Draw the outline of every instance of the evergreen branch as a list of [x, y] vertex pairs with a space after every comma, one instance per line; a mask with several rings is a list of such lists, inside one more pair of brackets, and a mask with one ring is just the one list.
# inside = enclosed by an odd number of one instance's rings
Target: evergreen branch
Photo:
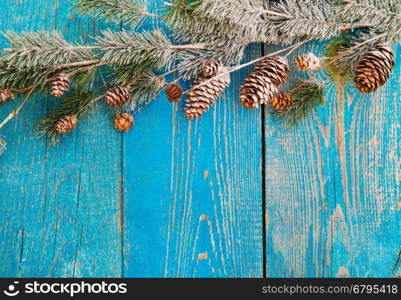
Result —
[[150, 72], [139, 77], [136, 81], [131, 84], [131, 89], [132, 93], [131, 100], [120, 108], [117, 108], [117, 112], [128, 112], [134, 114], [138, 113], [140, 111], [145, 107], [155, 100], [162, 90], [166, 83], [164, 77], [157, 75], [152, 72]]
[[151, 13], [150, 13], [147, 7], [147, 0], [78, 0], [78, 3], [77, 3], [80, 13], [89, 15], [93, 17], [100, 17], [118, 24], [127, 24], [135, 27], [140, 24], [145, 17], [160, 17], [156, 15]]
[[64, 39], [60, 33], [56, 32], [49, 33], [47, 32], [39, 32], [37, 33], [29, 32], [18, 34], [12, 31], [5, 34], [11, 44], [11, 48], [5, 49], [5, 54], [1, 59], [6, 68], [26, 69], [47, 68], [51, 68], [59, 65], [72, 63], [78, 61], [91, 60], [95, 58], [95, 56], [91, 51], [91, 47], [70, 44]]
[[103, 60], [109, 61], [112, 64], [119, 66], [136, 65], [141, 66], [144, 70], [154, 68], [161, 68], [169, 65], [175, 60], [177, 51], [174, 50], [168, 38], [159, 30], [155, 30], [152, 32], [145, 31], [141, 33], [132, 33], [125, 31], [117, 32], [105, 31], [102, 36], [96, 39], [97, 43], [101, 48], [103, 53]]
[[401, 27], [401, 2], [392, 0], [383, 1], [361, 0], [340, 0], [340, 4], [338, 7], [338, 13], [343, 15], [345, 20], [352, 23], [357, 22], [366, 24], [367, 26], [375, 28], [375, 31], [382, 32], [388, 32], [390, 35]]
[[292, 125], [294, 125], [309, 115], [316, 107], [324, 104], [324, 94], [325, 86], [321, 82], [313, 80], [308, 80], [301, 83], [293, 89], [290, 93], [293, 98], [293, 104], [289, 110], [285, 111], [278, 111], [271, 107], [271, 113], [281, 119], [285, 119]]
[[84, 116], [89, 112], [93, 105], [93, 104], [101, 98], [93, 99], [95, 93], [91, 92], [82, 93], [78, 91], [76, 93], [72, 93], [72, 95], [64, 98], [62, 102], [45, 118], [39, 122], [39, 131], [42, 136], [46, 136], [50, 138], [53, 144], [57, 144], [61, 138], [61, 134], [57, 132], [56, 127], [57, 122], [62, 118], [69, 115], [76, 115], [78, 119], [82, 118]]
[[7, 143], [4, 137], [2, 136], [0, 136], [0, 156], [3, 155], [6, 150], [7, 147]]

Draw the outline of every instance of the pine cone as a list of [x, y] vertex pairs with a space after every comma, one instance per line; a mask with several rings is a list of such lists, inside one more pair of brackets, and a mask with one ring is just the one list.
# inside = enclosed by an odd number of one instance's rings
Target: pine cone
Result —
[[56, 123], [55, 128], [58, 133], [63, 134], [67, 133], [72, 131], [77, 127], [78, 119], [76, 115], [69, 115], [62, 118]]
[[8, 89], [1, 89], [0, 87], [0, 103], [4, 102], [12, 98], [14, 98], [14, 94]]
[[120, 106], [126, 103], [130, 100], [131, 92], [129, 88], [125, 87], [118, 86], [113, 88], [112, 88], [107, 91], [105, 97], [105, 102], [110, 106]]
[[65, 92], [69, 90], [70, 86], [70, 81], [69, 77], [65, 74], [59, 74], [50, 79], [51, 85], [51, 94], [56, 97], [60, 97], [60, 96], [64, 95]]
[[[217, 99], [228, 85], [230, 84], [230, 76], [228, 70], [224, 67], [222, 67], [219, 74], [215, 78], [211, 79], [206, 77], [199, 77], [196, 81], [196, 85], [188, 93], [188, 97], [187, 102], [185, 108], [185, 117], [191, 120], [201, 117], [209, 108], [215, 104]], [[202, 85], [199, 85], [209, 80], [209, 82]]]
[[134, 121], [133, 116], [127, 113], [124, 113], [117, 115], [114, 121], [114, 126], [116, 130], [123, 132], [128, 132], [132, 127], [134, 123]]
[[166, 94], [169, 101], [175, 103], [175, 102], [179, 102], [183, 93], [182, 87], [174, 83], [170, 83], [166, 88]]
[[202, 75], [205, 77], [212, 77], [216, 75], [220, 72], [219, 71], [222, 66], [220, 62], [216, 61], [210, 61], [205, 64], [202, 69]]
[[317, 57], [312, 53], [307, 53], [296, 57], [296, 58], [294, 62], [295, 66], [301, 71], [312, 71], [317, 70], [321, 67], [321, 62], [319, 58]]
[[291, 107], [293, 103], [293, 99], [291, 95], [292, 94], [284, 93], [279, 93], [271, 99], [270, 104], [272, 107], [279, 111], [284, 111]]
[[364, 93], [371, 93], [377, 91], [381, 85], [382, 86], [386, 83], [390, 76], [395, 64], [395, 55], [392, 49], [386, 46], [380, 45], [376, 47], [369, 50], [363, 58], [358, 65], [355, 70], [355, 78], [354, 76], [355, 87], [359, 90]]
[[241, 88], [240, 100], [243, 106], [249, 109], [256, 109], [259, 105], [268, 103], [278, 91], [279, 86], [287, 80], [290, 70], [287, 59], [284, 57], [279, 57], [268, 57], [262, 60], [252, 73], [248, 76]]

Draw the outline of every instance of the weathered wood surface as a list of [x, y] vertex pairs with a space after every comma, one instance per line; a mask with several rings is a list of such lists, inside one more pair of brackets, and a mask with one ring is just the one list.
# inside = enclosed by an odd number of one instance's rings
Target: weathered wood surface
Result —
[[[267, 276], [346, 277], [387, 277], [400, 275], [401, 267], [397, 264], [401, 248], [401, 116], [400, 46], [397, 48], [397, 64], [390, 82], [375, 95], [363, 96], [351, 88], [342, 89], [335, 86], [328, 88], [326, 106], [318, 108], [315, 114], [292, 129], [271, 117], [267, 118], [265, 124], [266, 162], [266, 240]], [[312, 49], [299, 50], [304, 52]]]
[[[134, 131], [122, 136], [113, 130], [107, 108], [101, 107], [99, 113], [80, 124], [78, 130], [54, 148], [35, 136], [35, 122], [57, 103], [53, 98], [35, 97], [27, 106], [20, 116], [0, 132], [8, 137], [8, 151], [0, 159], [0, 220], [3, 225], [0, 234], [0, 277], [100, 277], [263, 277], [265, 268], [266, 276], [279, 277], [394, 276], [401, 271], [397, 258], [401, 249], [401, 218], [400, 75], [399, 61], [390, 83], [375, 96], [361, 96], [353, 90], [339, 91], [332, 87], [325, 106], [295, 128], [290, 129], [261, 111], [251, 112], [242, 108], [238, 101], [238, 87], [249, 69], [233, 75], [231, 87], [210, 113], [200, 120], [188, 123], [183, 117], [183, 103], [172, 105], [162, 97], [137, 117]], [[0, 30], [12, 29], [16, 31], [60, 30], [70, 41], [94, 35], [107, 25], [74, 14], [71, 0], [2, 0], [0, 4]], [[256, 45], [247, 53], [247, 60], [259, 56], [263, 47]], [[19, 103], [14, 101], [0, 108], [1, 119]], [[6, 41], [1, 37], [0, 48], [6, 47]]]

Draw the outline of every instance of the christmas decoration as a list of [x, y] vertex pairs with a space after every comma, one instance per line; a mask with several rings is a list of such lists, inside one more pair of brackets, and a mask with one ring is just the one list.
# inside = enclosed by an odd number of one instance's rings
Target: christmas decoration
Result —
[[120, 106], [126, 103], [130, 100], [131, 93], [129, 87], [124, 87], [118, 86], [108, 90], [105, 96], [105, 102], [110, 106]]
[[286, 57], [272, 56], [274, 57], [268, 57], [262, 60], [258, 66], [247, 78], [241, 88], [240, 100], [243, 106], [249, 109], [256, 109], [260, 105], [268, 103], [278, 91], [280, 85], [286, 81], [290, 70], [288, 64]]
[[170, 83], [166, 88], [166, 95], [169, 101], [174, 103], [179, 102], [183, 93], [182, 87], [174, 83]]
[[1, 89], [0, 87], [0, 103], [4, 102], [10, 99], [14, 98], [14, 94], [8, 89]]
[[57, 132], [63, 134], [73, 131], [77, 126], [78, 120], [76, 115], [70, 115], [62, 118], [56, 123], [55, 127]]
[[321, 60], [315, 54], [311, 53], [307, 53], [296, 57], [294, 64], [300, 71], [313, 71], [318, 70], [321, 66]]
[[364, 93], [370, 93], [375, 92], [378, 88], [386, 83], [394, 67], [395, 63], [395, 55], [391, 48], [382, 45], [378, 45], [378, 46], [368, 51], [356, 68], [355, 71], [356, 76], [354, 78], [355, 85], [357, 89]]
[[219, 72], [216, 76], [211, 78], [203, 77], [199, 77], [197, 81], [195, 86], [188, 92], [188, 97], [187, 102], [185, 106], [185, 116], [190, 120], [198, 118], [207, 111], [209, 110], [209, 108], [215, 104], [217, 99], [229, 84], [230, 82], [230, 76], [226, 68], [221, 68]]
[[[86, 44], [69, 42], [56, 32], [8, 32], [4, 35], [9, 41], [7, 48], [0, 52], [0, 103], [15, 97], [23, 96], [24, 100], [0, 122], [0, 129], [18, 115], [32, 96], [48, 87], [52, 95], [63, 98], [58, 104], [39, 124], [41, 134], [50, 138], [53, 143], [57, 143], [63, 134], [75, 128], [77, 121], [87, 115], [100, 99], [104, 99], [122, 123], [118, 122], [116, 128], [125, 130], [124, 124], [130, 124], [129, 119], [122, 119], [121, 114], [128, 113], [132, 116], [151, 104], [165, 88], [168, 101], [177, 102], [186, 94], [185, 117], [191, 120], [200, 117], [214, 105], [230, 82], [230, 74], [246, 67], [255, 67], [240, 88], [240, 101], [245, 108], [255, 109], [264, 104], [272, 104], [267, 106], [268, 111], [294, 124], [312, 112], [315, 107], [323, 103], [325, 83], [330, 80], [337, 82], [339, 77], [346, 85], [353, 76], [355, 87], [362, 92], [371, 93], [387, 82], [394, 67], [395, 57], [392, 47], [401, 39], [401, 8], [398, 0], [303, 0], [301, 6], [298, 0], [252, 1], [246, 0], [173, 0], [165, 3], [165, 9], [157, 10], [166, 14], [156, 14], [150, 10], [146, 0], [134, 1], [76, 0], [79, 13], [126, 25], [127, 30], [105, 30]], [[251, 61], [245, 61], [245, 50], [250, 44], [288, 45], [278, 51], [268, 51], [263, 56]], [[309, 72], [304, 80], [292, 88], [295, 76], [291, 76], [287, 58], [296, 51], [300, 52], [292, 63], [299, 70]], [[328, 42], [324, 53], [300, 53], [301, 46], [313, 41]], [[158, 21], [148, 23], [156, 25], [150, 31], [138, 26], [143, 20], [153, 18]], [[195, 79], [194, 84], [188, 91], [183, 91], [181, 86]], [[174, 74], [175, 82], [166, 86], [166, 78]], [[331, 77], [321, 81], [317, 80], [327, 74]], [[290, 75], [292, 80], [283, 87]], [[169, 27], [165, 32], [159, 28]], [[105, 90], [103, 86], [113, 87]]]
[[129, 132], [132, 127], [134, 123], [134, 120], [132, 115], [127, 113], [124, 113], [117, 115], [114, 121], [114, 126], [116, 130], [123, 132]]
[[270, 102], [270, 105], [277, 110], [282, 111], [284, 111], [292, 106], [293, 102], [293, 98], [292, 98], [291, 94], [285, 93], [279, 93], [272, 98]]
[[56, 97], [61, 97], [65, 92], [69, 90], [70, 86], [70, 80], [67, 75], [63, 74], [59, 74], [51, 78], [51, 94]]

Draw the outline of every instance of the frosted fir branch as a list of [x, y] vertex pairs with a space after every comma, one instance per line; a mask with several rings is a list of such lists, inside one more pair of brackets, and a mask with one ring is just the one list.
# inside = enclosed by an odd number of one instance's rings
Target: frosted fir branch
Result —
[[20, 34], [10, 31], [5, 34], [5, 37], [10, 41], [10, 47], [4, 50], [4, 54], [1, 59], [6, 68], [26, 69], [43, 68], [47, 68], [78, 61], [94, 59], [97, 56], [92, 52], [90, 47], [72, 44], [66, 41], [60, 33], [56, 32], [49, 33], [47, 32], [25, 32]]
[[149, 72], [138, 77], [130, 84], [132, 95], [130, 101], [121, 107], [116, 109], [116, 113], [126, 112], [128, 113], [135, 114], [137, 113], [154, 101], [161, 92], [166, 84], [165, 77], [164, 75], [158, 75], [152, 72]]
[[224, 65], [231, 65], [240, 63], [244, 55], [245, 48], [247, 47], [247, 43], [239, 44], [234, 41], [232, 42], [224, 42], [214, 43], [211, 47], [203, 49], [188, 51], [183, 52], [179, 54], [178, 59], [180, 61], [178, 65], [178, 70], [183, 79], [188, 80], [195, 78], [199, 74], [200, 70], [204, 64], [210, 61], [220, 61]]
[[7, 143], [4, 137], [2, 136], [0, 136], [0, 156], [4, 154], [7, 148]]
[[176, 58], [177, 51], [174, 48], [167, 36], [161, 30], [156, 30], [152, 31], [144, 31], [141, 33], [133, 33], [126, 31], [116, 32], [108, 31], [104, 31], [102, 36], [96, 38], [96, 42], [103, 53], [103, 60], [109, 61], [111, 63], [119, 66], [138, 65], [145, 69], [158, 68], [162, 68], [171, 64]]
[[148, 9], [147, 0], [78, 0], [77, 4], [80, 13], [88, 15], [95, 17], [103, 18], [109, 21], [119, 24], [123, 23], [135, 27], [139, 25], [145, 17], [158, 17], [160, 16], [151, 13]]
[[190, 51], [200, 51], [209, 47], [214, 46], [209, 43], [204, 43], [181, 45], [173, 45], [167, 36], [160, 30], [155, 30], [151, 32], [145, 31], [138, 33], [133, 33], [125, 31], [117, 32], [105, 31], [102, 36], [97, 38], [97, 44], [100, 50], [103, 54], [103, 60], [120, 67], [134, 68], [137, 74], [149, 71], [155, 69], [170, 68], [173, 63], [177, 60], [180, 53]]
[[362, 23], [369, 27], [375, 28], [376, 31], [384, 32], [388, 32], [390, 35], [400, 28], [401, 24], [401, 4], [398, 0], [396, 4], [393, 0], [384, 1], [360, 0], [341, 0], [338, 8], [338, 14], [343, 15], [346, 21], [351, 23], [356, 22]]

